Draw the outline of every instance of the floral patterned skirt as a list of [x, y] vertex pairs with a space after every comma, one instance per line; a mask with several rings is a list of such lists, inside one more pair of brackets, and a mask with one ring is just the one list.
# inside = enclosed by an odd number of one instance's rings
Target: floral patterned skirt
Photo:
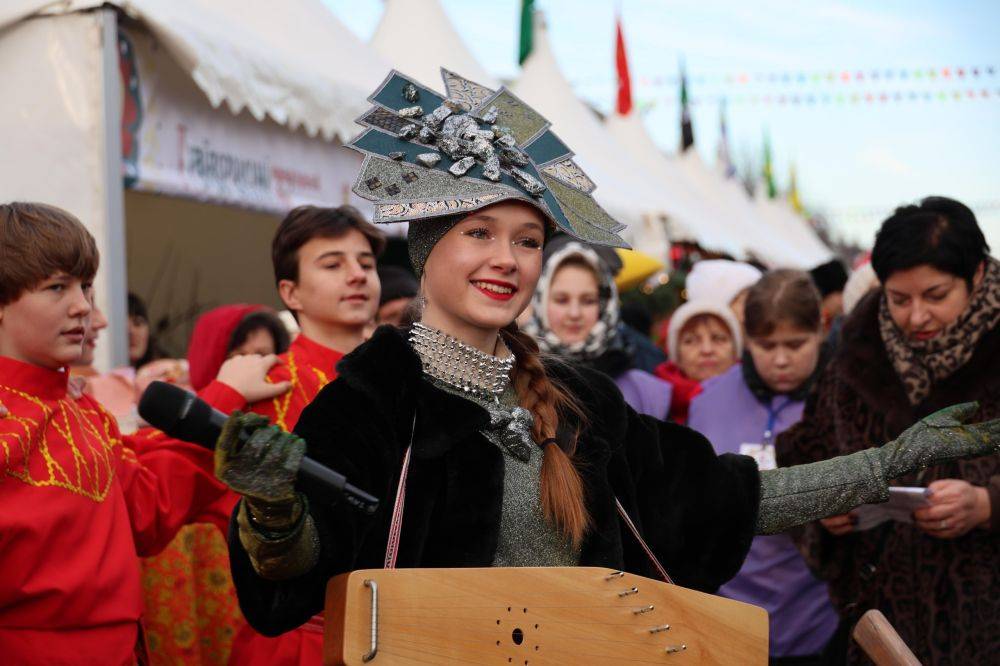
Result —
[[145, 606], [144, 625], [150, 650], [151, 661], [154, 666], [184, 664], [227, 665], [234, 636], [245, 623], [239, 608], [230, 572], [227, 543], [218, 526], [206, 523], [184, 526], [162, 554], [143, 559], [142, 573]]

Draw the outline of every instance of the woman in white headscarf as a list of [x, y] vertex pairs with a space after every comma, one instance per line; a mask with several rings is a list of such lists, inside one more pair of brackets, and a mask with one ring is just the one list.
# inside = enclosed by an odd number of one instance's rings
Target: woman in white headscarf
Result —
[[611, 268], [595, 249], [583, 243], [572, 241], [561, 245], [547, 257], [532, 302], [532, 316], [524, 329], [536, 339], [541, 350], [587, 364], [612, 378], [628, 404], [638, 412], [662, 419], [668, 415], [672, 393], [670, 384], [635, 366], [632, 353], [620, 325], [618, 294]]

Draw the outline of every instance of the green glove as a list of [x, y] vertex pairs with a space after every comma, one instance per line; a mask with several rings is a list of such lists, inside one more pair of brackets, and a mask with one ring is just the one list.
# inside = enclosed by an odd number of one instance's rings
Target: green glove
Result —
[[[225, 484], [248, 499], [267, 504], [282, 504], [294, 501], [296, 497], [294, 486], [297, 472], [305, 451], [305, 441], [270, 424], [266, 417], [256, 414], [236, 411], [226, 422], [215, 449], [215, 475]], [[240, 435], [249, 432], [249, 438], [242, 442]]]
[[235, 411], [225, 424], [215, 450], [215, 475], [228, 486], [243, 496], [237, 515], [239, 539], [257, 573], [268, 580], [283, 580], [303, 574], [314, 566], [318, 558], [319, 539], [304, 496], [296, 492], [294, 487], [298, 469], [305, 452], [305, 440], [270, 424], [267, 418], [257, 414]]
[[1000, 419], [974, 424], [964, 424], [978, 409], [978, 403], [965, 403], [941, 410], [923, 419], [902, 433], [897, 439], [882, 446], [814, 463], [760, 471], [761, 497], [756, 528], [758, 534], [774, 534], [822, 517], [844, 513], [861, 504], [883, 502], [889, 499], [888, 486], [889, 481], [932, 465], [950, 460], [1000, 453]]
[[881, 447], [878, 451], [886, 480], [890, 480], [938, 463], [953, 459], [987, 455], [1000, 452], [1000, 419], [971, 424], [965, 424], [976, 412], [980, 406], [975, 401], [948, 407], [924, 418], [906, 430], [895, 440]]

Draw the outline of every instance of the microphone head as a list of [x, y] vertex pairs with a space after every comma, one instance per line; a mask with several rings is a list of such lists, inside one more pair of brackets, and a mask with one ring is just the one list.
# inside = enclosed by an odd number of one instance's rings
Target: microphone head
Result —
[[175, 385], [160, 381], [154, 381], [146, 389], [141, 396], [138, 407], [138, 413], [146, 422], [170, 436], [177, 439], [213, 448], [219, 435], [219, 426], [212, 421], [213, 408], [193, 394]]

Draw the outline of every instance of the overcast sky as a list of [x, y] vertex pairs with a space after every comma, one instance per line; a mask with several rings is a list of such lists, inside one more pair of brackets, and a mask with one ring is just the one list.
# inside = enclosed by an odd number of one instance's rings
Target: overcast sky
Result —
[[[706, 158], [714, 160], [718, 135], [719, 99], [726, 97], [732, 149], [739, 164], [761, 161], [763, 132], [770, 132], [779, 185], [785, 185], [790, 163], [796, 164], [801, 195], [807, 206], [827, 214], [840, 232], [868, 246], [883, 214], [897, 204], [931, 194], [951, 195], [973, 206], [995, 250], [1000, 249], [1000, 2], [985, 0], [884, 0], [877, 2], [761, 0], [751, 3], [732, 0], [536, 0], [536, 7], [545, 12], [556, 58], [581, 97], [604, 111], [615, 101], [614, 13], [620, 5], [633, 78], [633, 95], [641, 103], [652, 137], [663, 150], [675, 151], [678, 140], [677, 69], [683, 56], [690, 78], [696, 145]], [[515, 79], [520, 0], [441, 0], [445, 10], [481, 64], [499, 77]], [[365, 41], [373, 34], [382, 11], [382, 0], [323, 0], [336, 15]]]

